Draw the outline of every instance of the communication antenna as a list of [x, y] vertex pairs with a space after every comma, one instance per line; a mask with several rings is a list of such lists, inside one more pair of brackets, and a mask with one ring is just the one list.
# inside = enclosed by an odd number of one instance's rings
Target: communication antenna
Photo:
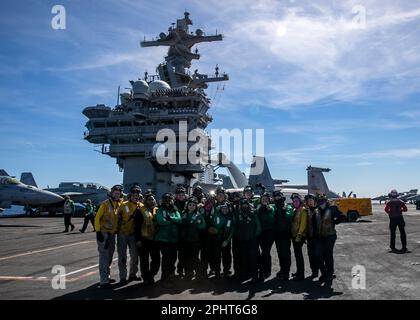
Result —
[[117, 102], [116, 106], [120, 105], [119, 104], [120, 98], [120, 84], [118, 87], [117, 98]]

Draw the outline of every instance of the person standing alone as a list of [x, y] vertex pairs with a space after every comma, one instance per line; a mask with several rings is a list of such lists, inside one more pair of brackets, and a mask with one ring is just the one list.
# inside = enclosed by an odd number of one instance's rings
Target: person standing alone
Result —
[[[389, 194], [390, 200], [386, 203], [385, 210], [389, 217], [390, 223], [389, 222], [390, 234], [390, 248], [392, 252], [396, 252], [407, 253], [407, 242], [405, 228], [405, 223], [402, 212], [407, 212], [407, 208], [405, 204], [402, 200], [398, 199], [398, 193], [394, 188]], [[400, 252], [395, 247], [396, 231], [397, 226], [400, 232], [402, 248]]]
[[65, 196], [65, 199], [63, 211], [64, 220], [65, 228], [64, 232], [68, 232], [69, 230], [69, 225], [71, 228], [71, 230], [69, 231], [73, 231], [75, 227], [74, 224], [72, 224], [71, 220], [72, 216], [75, 212], [75, 207], [74, 203], [70, 198], [69, 196]]

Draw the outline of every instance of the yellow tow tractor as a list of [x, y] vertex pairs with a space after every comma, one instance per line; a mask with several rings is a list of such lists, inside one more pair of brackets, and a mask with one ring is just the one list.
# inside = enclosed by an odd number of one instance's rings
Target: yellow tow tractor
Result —
[[343, 220], [350, 222], [356, 222], [359, 217], [372, 215], [372, 209], [371, 198], [345, 198], [341, 198], [331, 199], [331, 204], [336, 206], [343, 216]]

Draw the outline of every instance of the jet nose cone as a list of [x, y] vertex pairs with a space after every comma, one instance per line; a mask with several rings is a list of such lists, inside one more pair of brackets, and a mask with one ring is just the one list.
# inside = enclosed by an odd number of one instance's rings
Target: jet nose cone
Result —
[[52, 192], [46, 191], [44, 191], [44, 200], [46, 204], [52, 204], [57, 203], [65, 200], [64, 199], [64, 198], [59, 195]]

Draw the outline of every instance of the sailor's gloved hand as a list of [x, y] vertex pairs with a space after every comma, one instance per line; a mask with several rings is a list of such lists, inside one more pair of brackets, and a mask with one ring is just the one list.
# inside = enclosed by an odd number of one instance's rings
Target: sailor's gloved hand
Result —
[[228, 242], [226, 241], [225, 240], [222, 244], [222, 248], [225, 248], [227, 246]]
[[302, 241], [302, 237], [299, 235], [297, 235], [295, 239], [296, 244], [297, 243], [300, 243]]
[[136, 244], [136, 245], [138, 248], [142, 247], [142, 242], [141, 241], [137, 241]]
[[213, 235], [217, 234], [217, 229], [213, 227], [212, 227], [208, 228], [208, 230], [209, 234]]
[[104, 241], [104, 237], [101, 231], [97, 231], [99, 232], [96, 232], [96, 238], [98, 242], [102, 242]]

